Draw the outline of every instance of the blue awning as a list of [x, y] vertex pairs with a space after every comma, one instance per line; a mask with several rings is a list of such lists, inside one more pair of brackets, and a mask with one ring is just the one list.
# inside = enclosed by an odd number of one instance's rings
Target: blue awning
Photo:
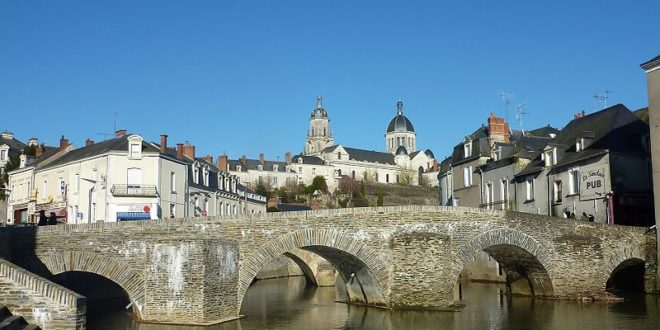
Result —
[[117, 220], [120, 221], [141, 220], [150, 220], [150, 214], [145, 212], [117, 212]]

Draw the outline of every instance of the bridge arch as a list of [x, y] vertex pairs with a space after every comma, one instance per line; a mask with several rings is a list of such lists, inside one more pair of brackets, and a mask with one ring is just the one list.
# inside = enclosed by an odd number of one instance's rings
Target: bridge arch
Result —
[[138, 319], [142, 319], [142, 310], [144, 306], [144, 300], [145, 296], [143, 275], [118, 258], [85, 251], [59, 251], [37, 256], [53, 275], [57, 275], [67, 272], [86, 272], [95, 274], [103, 277], [115, 283], [124, 290], [130, 301], [133, 305], [133, 309]]
[[484, 251], [496, 260], [505, 271], [507, 275], [507, 282], [513, 293], [518, 293], [536, 296], [554, 296], [554, 290], [549, 273], [552, 269], [554, 250], [550, 247], [545, 247], [532, 237], [520, 231], [502, 228], [488, 231], [473, 238], [459, 249], [457, 255], [456, 267], [453, 278], [457, 278], [467, 262], [471, 262], [478, 251]]
[[644, 280], [646, 261], [643, 251], [639, 251], [631, 248], [625, 248], [614, 251], [608, 259], [606, 265], [605, 274], [603, 274], [603, 287], [606, 289], [614, 289], [640, 291], [644, 292]]
[[328, 261], [335, 267], [345, 283], [348, 294], [351, 302], [377, 306], [387, 306], [384, 291], [388, 284], [389, 275], [385, 262], [360, 239], [339, 230], [321, 229], [303, 229], [272, 238], [249, 255], [244, 259], [240, 270], [238, 295], [239, 307], [239, 312], [248, 288], [258, 272], [266, 263], [280, 255], [289, 255], [296, 249], [302, 249], [315, 253]]

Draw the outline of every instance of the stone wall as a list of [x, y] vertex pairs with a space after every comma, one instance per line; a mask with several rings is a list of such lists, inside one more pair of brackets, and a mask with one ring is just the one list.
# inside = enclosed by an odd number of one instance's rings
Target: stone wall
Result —
[[29, 272], [0, 258], [0, 304], [8, 307], [11, 313], [22, 316], [28, 323], [37, 325], [43, 329], [84, 329], [86, 322], [86, 299], [82, 296], [61, 286]]

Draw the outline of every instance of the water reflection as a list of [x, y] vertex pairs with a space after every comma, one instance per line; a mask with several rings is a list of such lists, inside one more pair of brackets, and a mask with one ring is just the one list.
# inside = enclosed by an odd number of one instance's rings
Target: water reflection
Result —
[[463, 285], [463, 302], [466, 306], [461, 312], [393, 311], [345, 304], [336, 302], [345, 298], [342, 287], [316, 287], [307, 285], [304, 276], [258, 281], [251, 286], [246, 295], [241, 313], [247, 317], [240, 320], [209, 327], [194, 327], [142, 324], [131, 321], [129, 313], [121, 312], [104, 317], [90, 316], [89, 329], [192, 330], [299, 329], [502, 329], [577, 329], [583, 330], [624, 329], [658, 329], [660, 324], [660, 307], [657, 295], [630, 295], [626, 301], [621, 303], [580, 303], [564, 301], [542, 300], [523, 297], [509, 297], [503, 294], [504, 286], [489, 284], [468, 283]]

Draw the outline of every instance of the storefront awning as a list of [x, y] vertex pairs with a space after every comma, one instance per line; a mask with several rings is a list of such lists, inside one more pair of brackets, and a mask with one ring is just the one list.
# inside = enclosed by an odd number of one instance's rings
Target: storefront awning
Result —
[[117, 212], [117, 220], [120, 221], [141, 220], [150, 220], [150, 214], [145, 212]]

